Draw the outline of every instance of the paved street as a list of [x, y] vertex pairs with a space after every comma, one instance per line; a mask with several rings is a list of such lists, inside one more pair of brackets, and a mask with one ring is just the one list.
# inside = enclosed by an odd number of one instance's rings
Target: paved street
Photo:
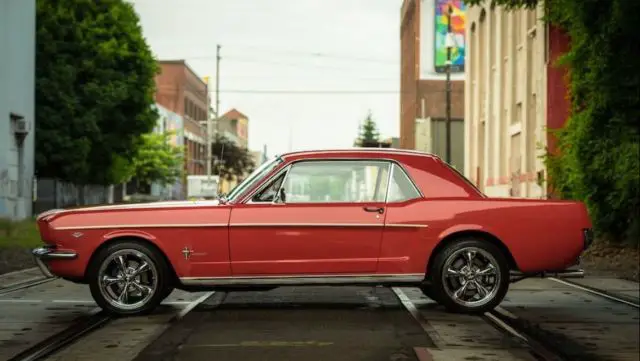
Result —
[[[488, 318], [447, 313], [416, 289], [408, 288], [395, 289], [363, 287], [285, 287], [266, 292], [204, 293], [173, 292], [159, 311], [150, 316], [115, 319], [52, 356], [48, 360], [245, 360], [378, 360], [499, 360], [536, 360], [525, 342], [492, 324]], [[514, 285], [498, 311], [516, 319], [516, 331], [532, 333], [557, 346], [574, 359], [587, 360], [639, 360], [639, 309], [550, 280], [529, 279]], [[9, 282], [0, 277], [0, 360], [6, 360], [70, 325], [79, 317], [97, 311], [87, 287], [57, 280], [5, 294], [1, 291]], [[638, 285], [631, 282], [601, 279], [585, 279], [579, 283], [638, 302]], [[27, 273], [13, 277], [12, 284], [34, 276]]]

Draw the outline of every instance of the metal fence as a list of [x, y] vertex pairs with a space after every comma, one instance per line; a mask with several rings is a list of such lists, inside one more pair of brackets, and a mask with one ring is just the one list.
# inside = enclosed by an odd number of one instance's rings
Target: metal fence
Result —
[[33, 209], [33, 215], [52, 209], [88, 205], [93, 205], [109, 203], [113, 203], [113, 188], [108, 186], [88, 185], [81, 186], [62, 181], [55, 179], [43, 178], [37, 180], [37, 196], [34, 202]]

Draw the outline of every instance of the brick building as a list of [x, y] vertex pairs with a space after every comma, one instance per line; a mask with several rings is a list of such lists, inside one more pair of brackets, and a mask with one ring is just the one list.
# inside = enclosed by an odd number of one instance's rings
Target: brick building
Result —
[[562, 127], [568, 115], [567, 91], [564, 79], [565, 70], [553, 64], [555, 59], [569, 48], [569, 40], [564, 33], [540, 20], [544, 15], [542, 6], [532, 10], [505, 11], [502, 7], [487, 6], [469, 8], [467, 33], [468, 45], [466, 84], [466, 145], [464, 174], [488, 194], [494, 196], [513, 196], [539, 198], [547, 198], [547, 186], [545, 182], [545, 165], [539, 157], [544, 153], [544, 147], [554, 150], [554, 139], [544, 128], [552, 129]]
[[184, 127], [183, 135], [184, 139], [183, 144], [185, 148], [185, 169], [188, 175], [206, 175], [206, 153], [206, 121], [208, 116], [209, 100], [207, 83], [194, 72], [184, 60], [164, 60], [158, 62], [162, 72], [156, 76], [156, 102], [168, 110], [182, 116]]
[[444, 65], [446, 58], [446, 49], [443, 42], [446, 31], [446, 18], [441, 11], [450, 3], [454, 9], [452, 25], [457, 47], [452, 51], [451, 98], [452, 137], [452, 164], [459, 169], [463, 169], [464, 157], [464, 58], [465, 43], [464, 38], [465, 7], [461, 0], [404, 0], [401, 9], [401, 84], [400, 107], [400, 147], [421, 150], [438, 154], [444, 159], [445, 147], [444, 121], [446, 117], [446, 87]]

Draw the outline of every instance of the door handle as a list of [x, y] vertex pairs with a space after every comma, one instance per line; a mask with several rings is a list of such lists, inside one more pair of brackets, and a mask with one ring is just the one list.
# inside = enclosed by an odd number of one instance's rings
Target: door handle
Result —
[[380, 214], [384, 213], [384, 208], [380, 207], [364, 207], [363, 209], [367, 212], [376, 212]]

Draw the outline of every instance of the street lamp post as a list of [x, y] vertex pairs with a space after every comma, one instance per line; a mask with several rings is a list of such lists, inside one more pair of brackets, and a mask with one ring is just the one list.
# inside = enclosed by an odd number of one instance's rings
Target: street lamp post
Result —
[[446, 149], [445, 158], [447, 163], [451, 164], [451, 51], [455, 44], [453, 37], [451, 26], [451, 17], [453, 10], [450, 4], [447, 11], [447, 33], [445, 39], [445, 44], [447, 53], [446, 62], [446, 125], [445, 131], [446, 135], [445, 143]]

